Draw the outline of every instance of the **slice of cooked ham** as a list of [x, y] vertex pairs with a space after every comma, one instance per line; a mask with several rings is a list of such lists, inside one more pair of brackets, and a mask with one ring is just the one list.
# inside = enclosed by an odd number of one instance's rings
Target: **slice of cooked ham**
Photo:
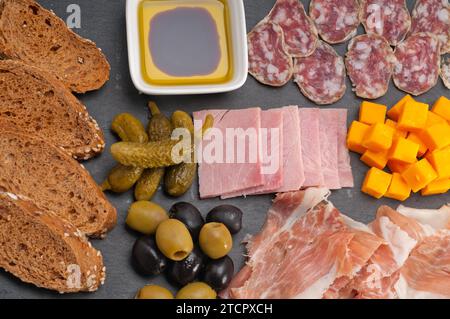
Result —
[[346, 141], [347, 135], [347, 113], [348, 113], [346, 109], [337, 109], [333, 111], [337, 113], [337, 122], [338, 154], [338, 166], [339, 182], [341, 187], [346, 188], [350, 188], [354, 187], [354, 181], [351, 164], [349, 151], [347, 145]]
[[[207, 114], [213, 115], [214, 119], [214, 129], [207, 134], [201, 144], [201, 149], [202, 153], [207, 153], [208, 145], [212, 145], [216, 137], [214, 132], [221, 133], [222, 138], [226, 140], [226, 130], [230, 128], [237, 128], [245, 131], [248, 129], [257, 131], [256, 141], [252, 141], [252, 146], [246, 137], [245, 146], [246, 158], [249, 159], [249, 153], [255, 150], [256, 162], [251, 164], [247, 159], [244, 163], [236, 163], [237, 153], [237, 143], [234, 143], [234, 156], [233, 163], [226, 163], [226, 151], [227, 143], [223, 140], [216, 144], [222, 145], [222, 149], [223, 155], [219, 160], [224, 162], [219, 163], [203, 158], [199, 158], [199, 185], [201, 198], [211, 198], [263, 185], [264, 181], [261, 173], [262, 169], [261, 160], [259, 152], [259, 133], [261, 122], [261, 108], [250, 108], [239, 110], [206, 110], [194, 113], [194, 120], [203, 122]], [[244, 138], [243, 134], [240, 138]]]
[[322, 171], [324, 178], [324, 186], [333, 190], [341, 188], [339, 175], [338, 148], [338, 132], [339, 112], [333, 109], [323, 109], [320, 113], [320, 138], [321, 160]]
[[322, 173], [321, 161], [320, 138], [320, 109], [316, 108], [299, 108], [299, 113], [301, 130], [302, 152], [302, 156], [304, 168], [305, 182], [303, 183], [303, 187], [324, 186], [324, 177]]
[[[282, 187], [284, 174], [283, 155], [283, 109], [272, 109], [261, 112], [261, 135], [260, 139], [261, 143], [262, 172], [264, 183], [262, 186], [251, 188], [245, 190], [224, 195], [220, 197], [224, 199], [241, 196], [255, 195], [262, 193], [271, 193]], [[273, 157], [278, 154], [278, 158]], [[271, 164], [271, 156], [273, 159]]]

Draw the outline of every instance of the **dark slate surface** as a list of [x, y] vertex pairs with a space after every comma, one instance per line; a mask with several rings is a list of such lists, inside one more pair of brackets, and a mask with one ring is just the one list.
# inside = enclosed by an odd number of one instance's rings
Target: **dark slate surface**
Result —
[[[303, 97], [293, 82], [282, 88], [272, 88], [261, 85], [250, 77], [244, 87], [232, 93], [204, 96], [149, 97], [138, 93], [131, 81], [128, 69], [125, 18], [125, 1], [121, 0], [40, 0], [41, 4], [54, 11], [65, 20], [68, 15], [66, 9], [69, 4], [75, 3], [81, 6], [81, 28], [76, 30], [80, 35], [92, 39], [107, 55], [112, 68], [110, 81], [99, 91], [80, 96], [81, 101], [86, 104], [92, 116], [97, 119], [104, 131], [108, 146], [117, 141], [109, 129], [113, 116], [122, 112], [129, 112], [146, 122], [147, 114], [146, 102], [151, 98], [155, 100], [163, 111], [168, 114], [180, 108], [189, 112], [209, 108], [241, 108], [259, 106], [265, 109], [293, 104], [311, 108], [315, 105]], [[132, 201], [132, 192], [121, 195], [107, 195], [118, 210], [118, 225], [105, 240], [93, 241], [94, 246], [102, 251], [107, 269], [107, 283], [97, 292], [92, 294], [64, 295], [46, 291], [23, 283], [0, 270], [0, 298], [132, 298], [140, 287], [149, 283], [168, 285], [162, 277], [148, 278], [138, 275], [130, 265], [131, 248], [138, 235], [125, 228], [124, 223], [127, 209]], [[266, 213], [270, 205], [272, 196], [262, 196], [221, 201], [217, 199], [200, 201], [198, 197], [198, 189], [196, 183], [189, 193], [179, 200], [192, 202], [205, 214], [213, 207], [224, 202], [236, 205], [245, 212], [243, 230], [235, 239], [236, 244], [231, 254], [238, 270], [244, 264], [243, 247], [237, 244], [248, 234], [257, 233], [264, 222]], [[361, 163], [356, 155], [352, 153], [352, 162], [356, 188], [334, 191], [330, 198], [336, 206], [351, 217], [362, 222], [368, 222], [372, 220], [378, 206], [385, 204], [395, 207], [400, 203], [388, 199], [376, 200], [361, 193], [359, 188], [367, 168]], [[269, 11], [275, 0], [245, 0], [248, 31]], [[98, 183], [103, 180], [115, 163], [107, 150], [103, 155], [84, 164]], [[413, 207], [437, 208], [450, 201], [450, 194], [431, 197], [412, 196], [405, 204]], [[352, 93], [348, 81], [348, 89], [344, 98], [331, 107], [349, 109], [349, 122], [357, 118], [360, 100]], [[417, 99], [431, 104], [441, 95], [450, 96], [440, 80], [438, 85], [432, 90]], [[377, 101], [391, 106], [404, 95], [391, 84], [388, 94]], [[177, 200], [170, 198], [159, 192], [153, 200], [168, 209]], [[347, 44], [334, 46], [341, 55], [345, 54]], [[408, 0], [409, 6], [412, 10], [413, 0]], [[310, 1], [303, 1], [304, 5]]]

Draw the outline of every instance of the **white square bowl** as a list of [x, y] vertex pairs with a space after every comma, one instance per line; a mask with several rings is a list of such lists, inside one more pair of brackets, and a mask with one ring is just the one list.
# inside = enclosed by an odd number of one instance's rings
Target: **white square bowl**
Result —
[[139, 18], [139, 5], [142, 0], [127, 0], [126, 5], [126, 14], [127, 36], [129, 67], [132, 80], [135, 86], [140, 92], [151, 95], [179, 95], [202, 94], [209, 94], [233, 91], [243, 86], [246, 81], [248, 73], [247, 36], [244, 5], [242, 0], [226, 0], [229, 10], [232, 49], [233, 63], [233, 77], [225, 83], [213, 84], [177, 85], [152, 85], [144, 80], [142, 72], [142, 65], [140, 41]]

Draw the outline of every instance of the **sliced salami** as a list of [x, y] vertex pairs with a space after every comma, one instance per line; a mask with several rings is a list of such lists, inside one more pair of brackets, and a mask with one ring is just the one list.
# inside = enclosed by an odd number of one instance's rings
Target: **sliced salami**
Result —
[[249, 73], [257, 80], [264, 84], [277, 87], [286, 84], [292, 78], [293, 66], [292, 58], [285, 52], [283, 33], [281, 27], [271, 22], [261, 21], [248, 35]]
[[316, 47], [318, 39], [318, 34], [313, 22], [306, 14], [303, 4], [298, 0], [277, 0], [274, 6], [266, 18], [266, 19], [279, 25], [283, 29], [285, 40], [285, 45], [287, 53], [294, 57], [303, 57], [311, 55], [314, 51]]
[[393, 71], [395, 59], [394, 52], [385, 38], [375, 34], [365, 34], [353, 38], [349, 45], [348, 51], [346, 55], [345, 63], [347, 68], [347, 72], [354, 87], [354, 90], [357, 96], [368, 99], [375, 99], [381, 97], [387, 92], [389, 84]]
[[304, 95], [315, 103], [322, 105], [335, 103], [342, 98], [346, 90], [346, 83], [345, 85], [346, 74], [344, 61], [331, 46], [320, 40], [314, 53], [308, 57], [300, 58], [295, 58], [294, 75], [294, 80], [297, 84]]
[[450, 58], [447, 58], [445, 61], [443, 58], [441, 69], [441, 77], [443, 81], [445, 86], [449, 89], [450, 89]]
[[344, 42], [356, 35], [357, 29], [360, 23], [359, 16], [360, 7], [358, 1], [359, 0], [312, 0], [310, 3], [309, 12], [310, 16], [314, 22], [322, 39], [327, 42], [333, 44]]
[[399, 89], [413, 95], [420, 95], [428, 91], [436, 85], [439, 77], [440, 69], [440, 42], [434, 34], [428, 33], [418, 33], [409, 37], [397, 46], [395, 52], [396, 62], [394, 72], [394, 83]]
[[448, 0], [416, 0], [415, 6], [412, 12], [412, 25], [410, 34], [425, 32], [431, 32], [437, 36], [441, 44], [441, 54], [450, 53], [450, 6]]
[[399, 43], [404, 40], [411, 27], [411, 17], [405, 0], [361, 0], [361, 5], [360, 18], [367, 33], [374, 33], [384, 37], [392, 46], [396, 46]]

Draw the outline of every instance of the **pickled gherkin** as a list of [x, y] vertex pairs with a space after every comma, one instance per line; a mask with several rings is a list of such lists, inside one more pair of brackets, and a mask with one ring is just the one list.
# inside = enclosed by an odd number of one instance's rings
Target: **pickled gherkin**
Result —
[[129, 167], [119, 164], [113, 168], [110, 172], [107, 178], [103, 183], [101, 187], [103, 191], [108, 190], [118, 193], [122, 193], [127, 191], [132, 188], [135, 183], [136, 183], [143, 173], [144, 169], [139, 167]]
[[118, 135], [122, 141], [129, 142], [145, 143], [148, 142], [148, 137], [143, 125], [139, 120], [132, 115], [128, 113], [124, 113], [117, 115], [114, 119], [112, 123], [112, 131]]
[[157, 105], [153, 102], [149, 102], [149, 108], [151, 113], [151, 117], [149, 121], [147, 130], [150, 142], [154, 142], [163, 140], [170, 139], [173, 129], [171, 122], [166, 116], [161, 113]]
[[150, 200], [155, 194], [164, 176], [165, 168], [151, 168], [149, 169], [145, 169], [142, 175], [136, 184], [134, 192], [135, 199], [139, 201], [146, 200]]

